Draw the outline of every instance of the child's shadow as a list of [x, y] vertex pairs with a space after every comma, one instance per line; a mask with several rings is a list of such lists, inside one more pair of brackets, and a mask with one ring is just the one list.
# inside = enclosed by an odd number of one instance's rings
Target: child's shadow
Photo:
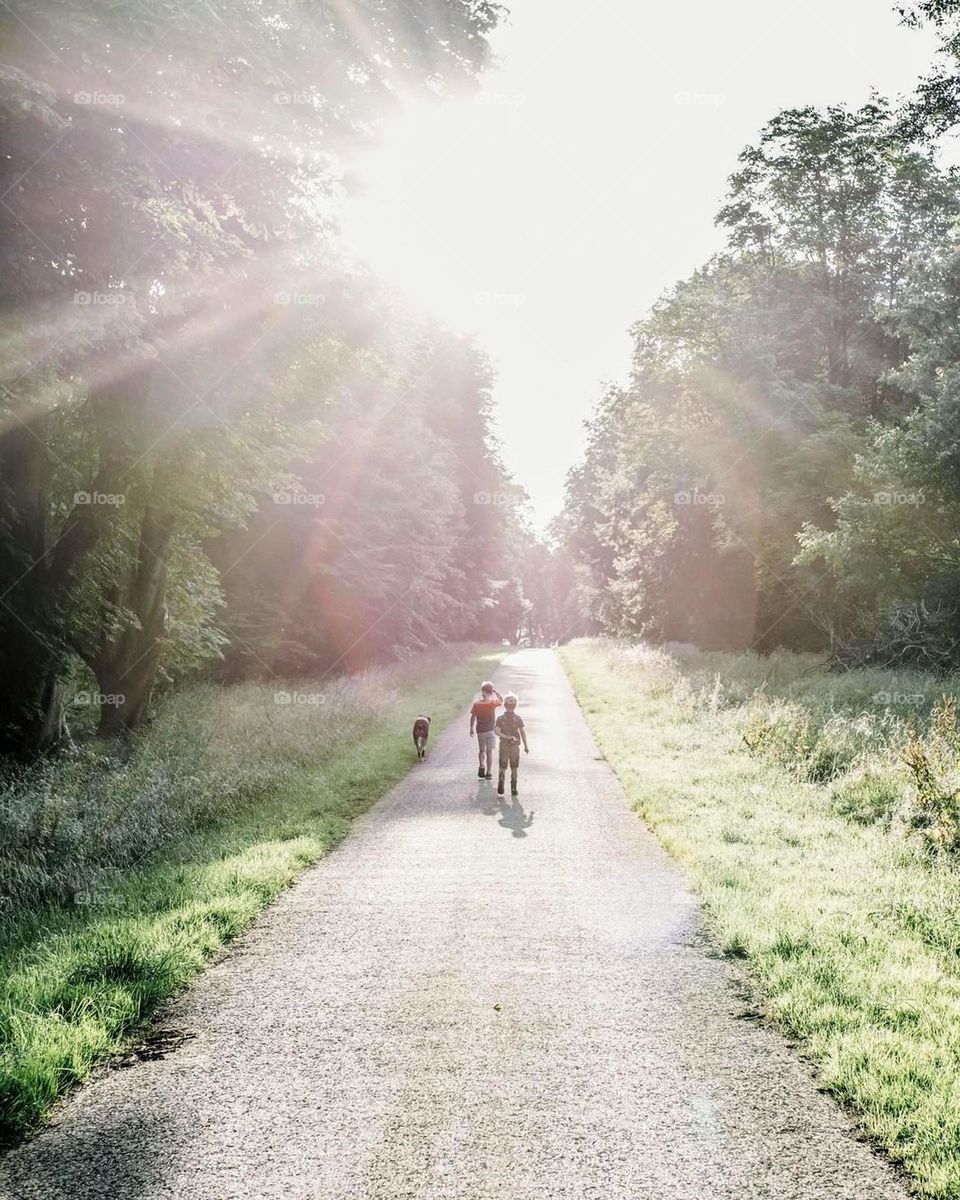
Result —
[[481, 781], [478, 785], [475, 801], [476, 807], [480, 809], [484, 815], [495, 815], [499, 810], [498, 799], [491, 781]]
[[499, 807], [502, 816], [499, 821], [500, 825], [510, 829], [515, 838], [523, 838], [527, 836], [526, 830], [531, 826], [534, 818], [533, 810], [527, 815], [517, 799], [513, 799], [509, 806], [504, 799], [499, 799]]

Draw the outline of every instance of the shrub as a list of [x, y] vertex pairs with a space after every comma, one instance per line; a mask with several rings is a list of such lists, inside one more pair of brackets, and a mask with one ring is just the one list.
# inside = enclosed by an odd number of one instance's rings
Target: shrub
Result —
[[952, 696], [946, 696], [935, 709], [926, 736], [913, 732], [903, 749], [902, 759], [911, 775], [913, 783], [913, 794], [902, 815], [903, 826], [927, 849], [934, 852], [954, 852], [960, 849], [960, 731], [958, 727], [955, 701]]

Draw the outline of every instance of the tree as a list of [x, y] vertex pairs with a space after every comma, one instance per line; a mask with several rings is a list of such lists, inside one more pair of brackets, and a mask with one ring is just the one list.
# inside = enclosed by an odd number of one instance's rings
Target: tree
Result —
[[297, 485], [266, 498], [248, 531], [221, 536], [210, 548], [226, 582], [226, 627], [232, 643], [225, 666], [229, 678], [266, 672], [295, 677], [359, 666], [452, 639], [516, 637], [524, 605], [518, 582], [522, 561], [513, 551], [517, 536], [513, 486], [505, 476], [490, 429], [489, 368], [470, 342], [428, 326], [408, 327], [395, 316], [364, 356], [349, 364], [340, 386], [341, 398], [327, 414], [325, 440], [295, 466]]
[[[853, 486], [832, 501], [833, 521], [828, 528], [809, 523], [802, 532], [800, 559], [827, 569], [838, 590], [828, 614], [836, 640], [858, 659], [954, 668], [960, 655], [960, 606], [956, 600], [960, 579], [960, 399], [956, 375], [960, 359], [960, 257], [950, 248], [915, 273], [912, 295], [900, 318], [900, 330], [911, 352], [897, 376], [902, 387], [915, 397], [915, 406], [901, 422], [887, 426], [877, 424], [855, 467]], [[913, 614], [906, 641], [898, 636], [905, 613]]]
[[592, 426], [585, 460], [568, 482], [566, 538], [590, 616], [609, 632], [694, 641], [705, 646], [809, 646], [823, 643], [821, 611], [832, 585], [808, 556], [797, 562], [797, 536], [805, 522], [826, 530], [834, 516], [829, 499], [849, 489], [856, 455], [867, 446], [874, 425], [902, 421], [915, 401], [914, 383], [902, 368], [910, 349], [899, 321], [916, 261], [939, 250], [958, 211], [955, 174], [939, 169], [928, 151], [903, 142], [895, 118], [880, 100], [852, 112], [842, 108], [786, 110], [766, 125], [757, 144], [745, 150], [718, 220], [728, 230], [729, 248], [667, 294], [634, 329], [635, 351], [631, 384], [604, 397]]
[[[243, 361], [273, 328], [277, 297], [323, 296], [331, 275], [324, 214], [341, 145], [368, 132], [403, 88], [446, 87], [481, 68], [500, 6], [480, 0], [376, 0], [362, 10], [290, 0], [267, 12], [250, 0], [194, 6], [64, 2], [42, 11], [20, 1], [5, 7], [4, 32], [12, 67], [0, 74], [0, 118], [8, 142], [0, 222], [8, 268], [0, 298], [7, 355], [0, 435], [1, 633], [9, 687], [0, 706], [0, 751], [21, 752], [55, 741], [61, 722], [57, 702], [73, 624], [87, 629], [92, 600], [83, 576], [100, 546], [115, 568], [98, 610], [112, 617], [101, 638], [81, 638], [83, 656], [112, 684], [125, 677], [133, 699], [109, 720], [133, 726], [141, 719], [161, 660], [171, 555], [223, 523], [242, 519], [271, 452], [268, 433], [284, 419], [233, 411], [218, 375]], [[121, 516], [119, 504], [68, 503], [70, 494], [127, 496], [135, 498]], [[195, 417], [207, 410], [226, 427], [222, 438]], [[66, 491], [51, 489], [50, 479], [72, 474]], [[260, 446], [251, 453], [250, 424], [257, 425]], [[81, 591], [88, 615], [73, 619]]]

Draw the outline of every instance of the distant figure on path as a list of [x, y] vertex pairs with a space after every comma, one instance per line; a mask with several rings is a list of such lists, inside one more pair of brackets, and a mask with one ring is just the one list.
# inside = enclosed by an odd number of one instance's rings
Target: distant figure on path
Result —
[[509, 693], [502, 699], [505, 710], [495, 721], [495, 733], [500, 738], [499, 751], [499, 764], [498, 795], [503, 795], [506, 769], [510, 766], [511, 776], [511, 795], [515, 798], [518, 794], [518, 774], [521, 742], [525, 753], [529, 752], [523, 720], [516, 711], [518, 701], [516, 695]]
[[470, 724], [470, 737], [476, 732], [478, 741], [479, 761], [478, 778], [492, 779], [492, 770], [496, 737], [495, 730], [496, 710], [503, 702], [503, 698], [490, 682], [484, 682], [481, 686], [481, 696], [471, 707]]

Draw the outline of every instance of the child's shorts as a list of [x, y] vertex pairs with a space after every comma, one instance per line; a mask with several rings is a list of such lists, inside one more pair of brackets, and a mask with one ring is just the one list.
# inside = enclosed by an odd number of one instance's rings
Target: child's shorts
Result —
[[499, 765], [501, 770], [505, 770], [508, 766], [512, 769], [518, 768], [520, 759], [520, 743], [501, 740], [499, 746]]

